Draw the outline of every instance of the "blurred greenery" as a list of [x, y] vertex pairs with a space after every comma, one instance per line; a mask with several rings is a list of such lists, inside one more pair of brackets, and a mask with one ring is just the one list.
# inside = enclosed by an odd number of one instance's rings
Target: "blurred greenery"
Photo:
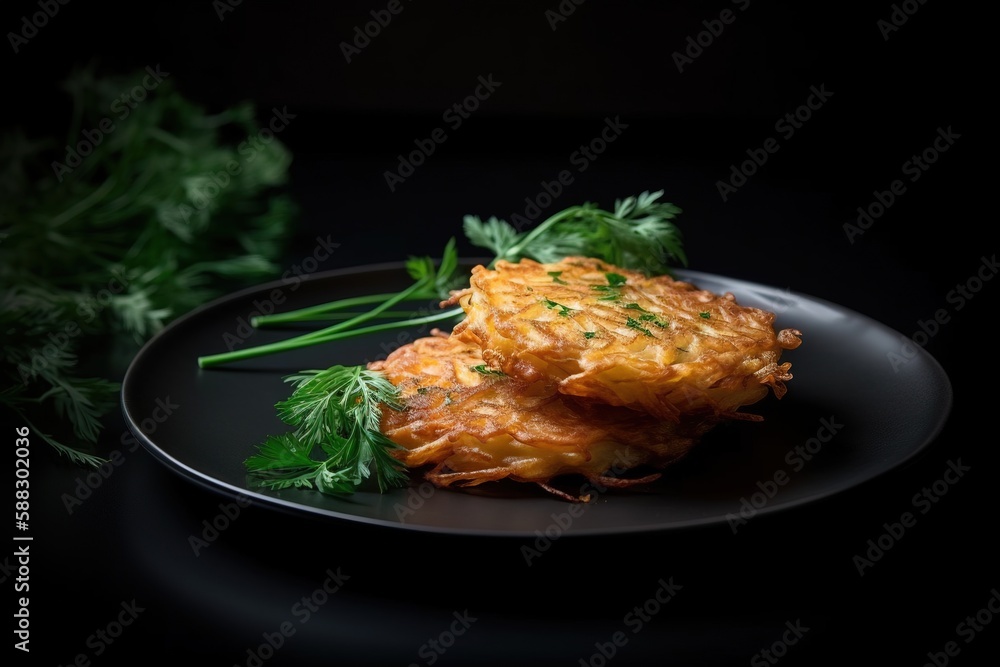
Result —
[[125, 344], [134, 351], [173, 319], [212, 298], [236, 288], [275, 277], [298, 210], [286, 190], [291, 156], [285, 145], [259, 122], [253, 103], [246, 102], [212, 115], [180, 92], [168, 74], [149, 69], [125, 74], [98, 74], [95, 64], [74, 70], [61, 85], [73, 103], [65, 136], [34, 138], [18, 127], [6, 129], [0, 137], [0, 332], [4, 338], [0, 369], [5, 381], [0, 404], [32, 427], [32, 433], [77, 464], [98, 465], [103, 461], [96, 448], [104, 416], [118, 407], [121, 373], [93, 359]]

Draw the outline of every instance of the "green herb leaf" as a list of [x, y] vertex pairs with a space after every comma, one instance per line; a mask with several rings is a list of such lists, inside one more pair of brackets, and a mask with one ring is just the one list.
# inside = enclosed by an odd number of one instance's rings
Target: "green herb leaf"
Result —
[[558, 284], [567, 285], [568, 283], [560, 278], [560, 275], [564, 272], [560, 271], [551, 271], [547, 274], [552, 277], [554, 283]]
[[626, 323], [628, 327], [637, 330], [641, 332], [645, 335], [649, 337], [654, 337], [650, 330], [642, 326], [642, 324], [639, 320], [629, 317]]
[[302, 442], [293, 432], [269, 437], [258, 447], [258, 453], [246, 459], [245, 465], [256, 483], [267, 488], [278, 489], [296, 487], [312, 487], [322, 462], [313, 460], [310, 456], [311, 447]]
[[665, 328], [670, 323], [660, 319], [656, 314], [652, 313], [647, 313], [640, 316], [639, 320], [643, 322], [649, 322], [660, 328]]
[[[411, 257], [405, 262], [405, 266], [411, 278], [421, 284], [422, 288], [408, 297], [412, 299], [433, 298], [444, 298], [448, 296], [449, 291], [465, 280], [464, 276], [460, 277], [455, 275], [458, 264], [457, 246], [456, 239], [452, 236], [446, 245], [439, 264], [429, 257]], [[284, 321], [290, 321], [286, 317]]]
[[618, 266], [641, 271], [648, 275], [669, 274], [674, 263], [687, 264], [679, 230], [672, 221], [682, 211], [676, 205], [659, 201], [663, 195], [662, 191], [644, 192], [637, 196], [616, 201], [613, 211], [604, 210], [590, 203], [564, 210], [550, 217], [533, 230], [514, 239], [506, 238], [502, 252], [497, 253], [498, 258], [514, 261], [523, 257], [528, 257], [544, 263], [559, 261], [568, 256], [583, 256], [597, 258]]
[[470, 369], [485, 376], [506, 377], [505, 373], [499, 370], [491, 368], [485, 364], [479, 364], [481, 365], [471, 366]]
[[559, 310], [557, 314], [563, 317], [568, 317], [575, 310], [564, 305], [558, 303], [549, 299], [544, 299], [543, 304], [549, 309], [554, 309], [558, 308]]
[[605, 274], [610, 287], [619, 287], [627, 283], [627, 278], [620, 274], [610, 272]]
[[512, 225], [495, 217], [490, 217], [484, 224], [478, 216], [466, 215], [463, 219], [463, 228], [465, 236], [473, 245], [489, 249], [497, 257], [504, 257], [521, 236]]
[[[408, 477], [397, 460], [389, 452], [399, 447], [380, 432], [382, 408], [403, 410], [398, 391], [381, 373], [358, 366], [334, 366], [324, 370], [303, 371], [285, 379], [296, 387], [290, 398], [277, 404], [279, 418], [296, 429], [291, 433], [269, 437], [259, 448], [257, 454], [247, 459], [246, 466], [251, 480], [268, 488], [309, 487], [328, 494], [352, 493], [370, 475], [373, 466], [380, 491], [405, 484]], [[317, 445], [327, 457], [321, 460], [313, 457]]]

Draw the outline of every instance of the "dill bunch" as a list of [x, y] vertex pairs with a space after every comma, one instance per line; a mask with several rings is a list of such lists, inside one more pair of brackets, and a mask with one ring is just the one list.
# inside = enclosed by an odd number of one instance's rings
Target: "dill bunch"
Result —
[[290, 151], [274, 135], [264, 135], [253, 104], [246, 103], [212, 114], [180, 93], [169, 74], [151, 69], [125, 74], [98, 74], [94, 65], [73, 71], [61, 86], [73, 103], [65, 135], [35, 139], [17, 127], [0, 134], [0, 334], [3, 338], [0, 371], [4, 379], [0, 407], [31, 427], [34, 435], [77, 464], [98, 465], [104, 460], [95, 452], [104, 417], [118, 406], [120, 378], [107, 360], [112, 351], [124, 345], [133, 351], [175, 318], [230, 289], [276, 276], [297, 208], [285, 190], [291, 159]]

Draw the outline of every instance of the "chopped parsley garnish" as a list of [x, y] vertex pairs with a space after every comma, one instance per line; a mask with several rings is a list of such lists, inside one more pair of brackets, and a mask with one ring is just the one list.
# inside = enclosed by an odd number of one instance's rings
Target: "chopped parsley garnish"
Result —
[[699, 312], [699, 316], [705, 319], [709, 319], [710, 317], [710, 313], [706, 311], [702, 311], [704, 312]]
[[651, 313], [637, 303], [629, 303], [624, 306], [626, 309], [639, 311], [643, 313], [638, 319], [639, 322], [650, 322], [657, 326], [657, 327], [664, 328], [669, 324], [669, 322], [659, 319], [655, 313]]
[[554, 283], [565, 285], [568, 283], [560, 278], [560, 276], [564, 271], [551, 271], [547, 273], [552, 278]]
[[619, 287], [627, 283], [627, 278], [617, 273], [610, 272], [605, 274], [610, 287]]
[[629, 317], [626, 323], [629, 328], [635, 329], [641, 332], [645, 335], [649, 337], [653, 337], [653, 335], [647, 328], [643, 327], [641, 322], [633, 318]]
[[592, 339], [596, 337], [598, 332], [594, 331], [586, 331], [582, 333], [586, 339]]
[[614, 301], [620, 299], [621, 295], [620, 288], [626, 284], [627, 278], [618, 273], [608, 272], [605, 275], [609, 285], [592, 285], [591, 289], [595, 291], [605, 292], [605, 296], [599, 297], [598, 301]]
[[557, 314], [560, 316], [567, 317], [574, 310], [564, 305], [558, 303], [549, 299], [544, 299], [543, 304], [549, 309], [554, 309], [558, 308], [559, 310]]
[[665, 328], [669, 323], [668, 321], [660, 320], [655, 313], [647, 313], [641, 316], [640, 316], [639, 320], [645, 322], [650, 322], [656, 326], [660, 328]]
[[491, 368], [485, 364], [481, 364], [474, 366], [470, 366], [470, 369], [485, 376], [505, 377], [505, 373], [499, 370]]

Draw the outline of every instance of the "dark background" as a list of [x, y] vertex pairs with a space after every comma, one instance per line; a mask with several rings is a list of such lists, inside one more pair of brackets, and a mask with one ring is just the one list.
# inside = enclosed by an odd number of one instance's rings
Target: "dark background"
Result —
[[[620, 118], [628, 129], [565, 190], [549, 212], [587, 200], [610, 206], [616, 198], [658, 189], [685, 211], [679, 219], [691, 268], [769, 284], [837, 302], [911, 336], [997, 249], [986, 195], [993, 182], [991, 134], [972, 114], [989, 103], [986, 18], [941, 2], [907, 3], [913, 15], [885, 40], [878, 24], [895, 10], [891, 3], [865, 3], [863, 9], [813, 3], [724, 3], [584, 2], [553, 31], [544, 13], [558, 2], [402, 2], [404, 10], [348, 64], [338, 46], [388, 3], [351, 1], [326, 4], [243, 2], [220, 18], [212, 3], [68, 3], [18, 54], [4, 46], [5, 122], [40, 136], [67, 125], [67, 101], [55, 86], [77, 64], [95, 59], [111, 72], [159, 65], [188, 96], [219, 110], [246, 99], [256, 102], [264, 123], [275, 106], [296, 115], [281, 138], [294, 154], [291, 188], [302, 210], [287, 262], [308, 253], [321, 233], [342, 244], [324, 270], [438, 253], [466, 214], [511, 216], [570, 164], [568, 156], [599, 133], [606, 118]], [[254, 507], [193, 565], [184, 542], [192, 527], [215, 513], [220, 498], [177, 479], [140, 450], [72, 517], [59, 500], [80, 473], [52, 457], [34, 469], [38, 559], [32, 568], [37, 664], [68, 664], [123, 600], [137, 599], [149, 611], [93, 664], [129, 664], [169, 653], [219, 665], [246, 664], [246, 650], [288, 615], [291, 602], [321, 583], [326, 566], [359, 573], [357, 593], [330, 603], [324, 622], [290, 641], [268, 664], [410, 664], [421, 643], [446, 627], [452, 609], [479, 609], [482, 619], [439, 664], [482, 664], [516, 655], [529, 664], [576, 664], [621, 625], [622, 610], [646, 598], [659, 576], [691, 582], [689, 601], [665, 613], [610, 662], [617, 664], [744, 664], [782, 635], [785, 621], [799, 619], [812, 630], [781, 664], [923, 664], [955, 636], [956, 624], [983, 607], [1000, 580], [996, 565], [992, 450], [996, 432], [987, 420], [996, 286], [990, 282], [925, 346], [951, 376], [956, 402], [945, 430], [919, 460], [881, 480], [803, 509], [768, 517], [734, 538], [726, 527], [653, 536], [574, 540], [547, 558], [544, 571], [507, 572], [493, 541], [410, 535], [318, 523]], [[959, 457], [973, 470], [867, 575], [859, 578], [850, 558], [910, 506], [909, 499]], [[850, 243], [842, 227], [902, 173], [903, 163], [932, 144], [941, 127], [961, 137], [869, 230]], [[479, 76], [491, 76], [502, 85], [393, 193], [383, 175], [442, 123], [443, 112], [473, 92]], [[725, 202], [716, 184], [770, 136], [782, 147]], [[681, 74], [672, 57], [728, 7], [737, 17]], [[833, 94], [790, 139], [775, 132], [775, 122], [807, 101], [811, 85]], [[1000, 628], [989, 625], [952, 660], [965, 666], [996, 653]], [[7, 3], [0, 28], [15, 31], [36, 2]], [[111, 447], [125, 425], [109, 428]]]

